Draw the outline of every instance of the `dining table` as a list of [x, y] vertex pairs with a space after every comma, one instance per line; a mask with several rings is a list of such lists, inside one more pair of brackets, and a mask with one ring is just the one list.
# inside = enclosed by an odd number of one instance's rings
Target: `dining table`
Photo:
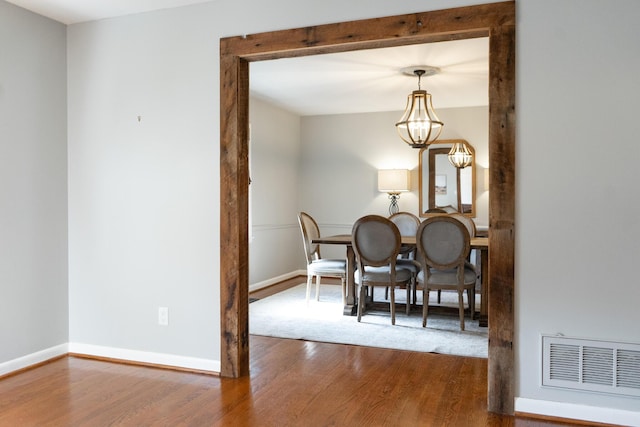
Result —
[[[338, 235], [323, 236], [313, 239], [311, 243], [319, 244], [342, 245], [346, 247], [346, 261], [347, 271], [346, 284], [347, 288], [346, 295], [346, 299], [343, 311], [343, 315], [355, 315], [357, 311], [357, 293], [355, 281], [355, 277], [356, 261], [352, 243], [352, 234], [336, 234]], [[488, 261], [489, 241], [488, 237], [472, 237], [470, 240], [470, 248], [479, 251], [479, 273], [481, 288], [480, 310], [478, 319], [480, 327], [488, 327], [488, 292], [489, 288], [488, 273]], [[402, 245], [411, 246], [416, 246], [416, 236], [402, 236], [401, 241]]]

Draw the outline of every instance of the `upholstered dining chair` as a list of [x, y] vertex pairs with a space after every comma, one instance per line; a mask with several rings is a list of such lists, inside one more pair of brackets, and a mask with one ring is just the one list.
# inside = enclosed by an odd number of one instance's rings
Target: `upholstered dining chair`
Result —
[[[415, 215], [409, 212], [397, 212], [388, 217], [391, 222], [392, 222], [397, 226], [401, 236], [415, 236], [421, 220]], [[415, 254], [416, 250], [414, 245], [406, 246], [401, 246], [400, 255], [402, 259], [415, 259]]]
[[395, 326], [395, 287], [404, 287], [407, 292], [407, 299], [406, 310], [408, 316], [410, 307], [411, 271], [395, 266], [400, 251], [401, 243], [401, 236], [397, 226], [387, 218], [377, 215], [367, 215], [357, 220], [352, 229], [352, 243], [356, 258], [357, 269], [355, 273], [355, 282], [358, 286], [359, 292], [357, 311], [357, 318], [359, 323], [365, 306], [366, 293], [369, 286], [373, 290], [375, 286], [382, 286], [390, 289], [390, 303], [391, 323]]
[[320, 245], [312, 243], [312, 240], [320, 237], [320, 229], [315, 219], [305, 212], [298, 213], [298, 220], [302, 235], [303, 244], [307, 265], [307, 276], [306, 301], [309, 301], [311, 287], [314, 277], [316, 281], [316, 300], [319, 300], [321, 277], [336, 277], [341, 279], [343, 305], [346, 300], [346, 280], [347, 268], [345, 259], [334, 259], [322, 258], [320, 250]]
[[[398, 228], [402, 237], [408, 236], [415, 237], [421, 222], [417, 216], [409, 212], [398, 212], [389, 216], [389, 220], [395, 224]], [[396, 265], [412, 272], [412, 285], [415, 284], [415, 279], [420, 269], [420, 264], [416, 258], [416, 249], [415, 245], [401, 245], [400, 253], [396, 262]], [[388, 298], [388, 288], [385, 291], [385, 298]], [[414, 293], [413, 297], [415, 302], [415, 287], [412, 287]]]
[[464, 330], [464, 293], [466, 289], [471, 319], [473, 320], [475, 309], [475, 295], [476, 271], [466, 260], [470, 250], [470, 239], [468, 231], [460, 221], [448, 215], [442, 215], [429, 218], [422, 223], [417, 232], [416, 243], [420, 258], [423, 264], [421, 272], [417, 276], [417, 289], [422, 290], [423, 302], [423, 327], [426, 327], [428, 310], [429, 292], [433, 290], [452, 290], [457, 291], [460, 323], [460, 329]]
[[[453, 213], [447, 214], [456, 219], [462, 223], [466, 227], [468, 232], [469, 232], [470, 238], [474, 238], [476, 235], [476, 226], [474, 221], [470, 217], [458, 212]], [[437, 303], [440, 304], [441, 302], [441, 290], [438, 290], [437, 297]], [[473, 264], [472, 259], [473, 258], [471, 253], [474, 250], [471, 250], [469, 255], [466, 260], [472, 264]]]
[[461, 213], [451, 213], [450, 216], [458, 220], [463, 223], [463, 224], [467, 229], [471, 238], [474, 238], [476, 235], [476, 226], [474, 221], [469, 217]]
[[432, 213], [446, 213], [448, 212], [444, 209], [440, 208], [430, 208], [424, 212], [429, 214]]

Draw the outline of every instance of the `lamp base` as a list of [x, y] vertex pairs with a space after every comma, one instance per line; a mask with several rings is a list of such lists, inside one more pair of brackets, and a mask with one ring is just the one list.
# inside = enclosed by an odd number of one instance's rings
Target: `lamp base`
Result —
[[399, 193], [389, 193], [389, 198], [391, 201], [389, 208], [389, 214], [392, 215], [399, 212], [399, 209], [398, 200], [400, 197]]

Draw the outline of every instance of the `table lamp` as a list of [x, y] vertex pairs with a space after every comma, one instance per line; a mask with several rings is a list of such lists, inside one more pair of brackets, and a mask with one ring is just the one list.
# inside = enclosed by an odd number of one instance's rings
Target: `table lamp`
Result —
[[387, 169], [387, 170], [378, 170], [378, 190], [389, 194], [389, 198], [391, 201], [389, 208], [389, 215], [399, 212], [398, 200], [400, 197], [400, 192], [405, 192], [410, 191], [410, 171], [405, 169]]

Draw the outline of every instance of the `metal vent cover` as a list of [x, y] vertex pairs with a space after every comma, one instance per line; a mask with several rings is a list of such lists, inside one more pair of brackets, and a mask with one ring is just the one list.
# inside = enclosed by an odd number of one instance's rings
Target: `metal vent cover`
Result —
[[542, 335], [543, 351], [543, 374], [542, 385], [552, 387], [595, 392], [636, 397], [640, 397], [640, 344], [613, 342], [581, 339], [558, 336]]

